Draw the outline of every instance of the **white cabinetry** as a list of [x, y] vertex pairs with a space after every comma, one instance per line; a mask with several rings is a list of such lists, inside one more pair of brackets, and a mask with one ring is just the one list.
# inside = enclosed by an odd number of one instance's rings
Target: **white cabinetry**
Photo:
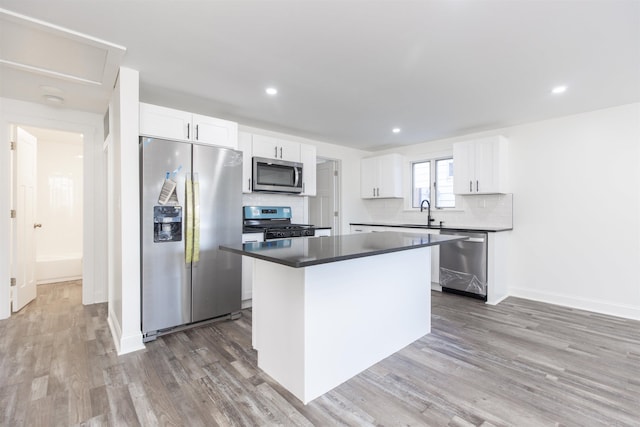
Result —
[[381, 226], [376, 226], [356, 225], [351, 225], [350, 228], [351, 233], [363, 233], [378, 232], [387, 231], [389, 230], [385, 227]]
[[139, 108], [139, 135], [175, 140], [197, 142], [235, 149], [238, 149], [238, 125], [234, 122], [155, 105], [140, 103]]
[[[242, 256], [242, 298], [242, 309], [247, 308], [251, 306], [253, 280], [254, 262], [254, 258]], [[243, 233], [242, 238], [242, 243], [255, 242], [264, 242], [264, 237], [262, 233]]]
[[388, 154], [385, 155], [367, 158], [361, 160], [361, 198], [367, 199], [378, 198], [403, 198], [402, 177], [402, 156], [398, 154]]
[[454, 169], [454, 193], [466, 195], [473, 194], [486, 194], [507, 193], [507, 152], [508, 144], [506, 139], [502, 136], [496, 136], [482, 139], [455, 143], [453, 147]]
[[316, 229], [315, 232], [314, 237], [327, 237], [331, 236], [331, 228], [322, 228], [320, 229]]
[[244, 132], [238, 132], [238, 144], [239, 148], [243, 153], [243, 193], [252, 193], [252, 179], [253, 157], [274, 158], [295, 162], [303, 163], [303, 187], [302, 196], [316, 196], [316, 147], [312, 145], [299, 143], [261, 135]]
[[253, 156], [267, 158], [271, 158], [291, 161], [300, 162], [300, 144], [295, 142], [272, 137], [255, 134], [253, 136]]
[[238, 148], [242, 151], [243, 155], [242, 189], [243, 193], [252, 193], [252, 134], [245, 132], [238, 132]]

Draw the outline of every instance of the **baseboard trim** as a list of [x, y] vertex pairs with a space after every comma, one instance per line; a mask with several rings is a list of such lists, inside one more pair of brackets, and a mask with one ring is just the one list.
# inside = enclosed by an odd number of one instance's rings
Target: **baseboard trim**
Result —
[[120, 350], [118, 353], [119, 356], [122, 355], [137, 351], [142, 350], [146, 348], [143, 341], [142, 332], [133, 335], [121, 338]]
[[117, 354], [120, 354], [120, 350], [121, 330], [119, 323], [113, 313], [109, 309], [109, 313], [107, 318], [107, 322], [113, 339]]
[[582, 298], [547, 292], [533, 291], [528, 289], [518, 288], [509, 288], [509, 296], [518, 297], [578, 309], [634, 320], [640, 320], [640, 309], [636, 306], [614, 304]]

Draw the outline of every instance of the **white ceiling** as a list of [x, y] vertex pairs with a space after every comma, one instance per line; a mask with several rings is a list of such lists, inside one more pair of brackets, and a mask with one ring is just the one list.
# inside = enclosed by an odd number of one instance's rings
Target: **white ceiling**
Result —
[[[245, 124], [364, 149], [375, 149], [421, 142], [640, 101], [640, 0], [599, 0], [595, 1], [479, 0], [371, 1], [363, 0], [231, 1], [0, 0], [1, 7], [127, 48], [121, 64], [140, 71], [141, 100], [238, 121]], [[66, 95], [64, 107], [105, 113], [108, 99], [87, 92], [87, 85], [76, 84], [82, 88]], [[2, 67], [2, 96], [31, 100], [38, 91], [19, 79], [19, 69]], [[569, 87], [564, 95], [551, 95], [551, 88], [561, 84]], [[279, 89], [277, 97], [268, 97], [263, 90], [271, 84]], [[83, 64], [87, 71], [95, 70], [94, 64]], [[400, 127], [403, 131], [392, 135], [391, 128]], [[35, 48], [28, 39], [25, 49]]]

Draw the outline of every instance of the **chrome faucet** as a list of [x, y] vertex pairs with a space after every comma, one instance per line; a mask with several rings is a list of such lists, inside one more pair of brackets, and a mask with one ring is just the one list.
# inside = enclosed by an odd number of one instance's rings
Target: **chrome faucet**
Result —
[[428, 223], [427, 224], [429, 228], [431, 226], [431, 222], [435, 220], [431, 217], [431, 208], [430, 201], [427, 199], [423, 199], [420, 206], [420, 212], [423, 212], [425, 201], [427, 204], [427, 212], [428, 214], [427, 219]]

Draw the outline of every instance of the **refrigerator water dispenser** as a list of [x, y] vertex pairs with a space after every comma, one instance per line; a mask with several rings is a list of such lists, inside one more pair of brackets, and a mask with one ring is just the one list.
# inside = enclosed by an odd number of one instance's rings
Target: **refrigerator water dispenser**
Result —
[[173, 242], [182, 240], [182, 206], [154, 206], [154, 242]]

